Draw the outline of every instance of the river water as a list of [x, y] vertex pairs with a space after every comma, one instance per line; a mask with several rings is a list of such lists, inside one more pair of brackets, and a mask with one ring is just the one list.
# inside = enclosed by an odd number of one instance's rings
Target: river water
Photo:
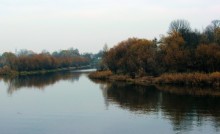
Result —
[[179, 87], [139, 86], [126, 83], [95, 81], [88, 79], [88, 72], [79, 71], [64, 73], [55, 73], [40, 75], [26, 76], [22, 76], [14, 78], [0, 78], [0, 134], [147, 134], [145, 133], [154, 134], [215, 134], [220, 133], [220, 97], [216, 96], [220, 93], [217, 90], [214, 96], [212, 94], [212, 89], [202, 89], [195, 92]]

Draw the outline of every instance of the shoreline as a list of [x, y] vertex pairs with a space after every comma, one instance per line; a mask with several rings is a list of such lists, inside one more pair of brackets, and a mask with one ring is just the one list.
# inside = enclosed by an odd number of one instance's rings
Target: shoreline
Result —
[[206, 73], [200, 73], [196, 72], [192, 73], [169, 73], [163, 74], [159, 76], [155, 77], [153, 76], [149, 76], [137, 77], [133, 79], [130, 76], [126, 75], [113, 74], [111, 71], [95, 71], [97, 72], [90, 73], [89, 76], [90, 79], [95, 79], [102, 80], [113, 81], [130, 82], [134, 84], [147, 86], [152, 85], [169, 85], [176, 86], [195, 87], [211, 87], [220, 89], [220, 72]]
[[87, 69], [91, 69], [86, 66], [82, 66], [84, 67], [74, 67], [60, 68], [54, 69], [44, 70], [28, 71], [21, 71], [21, 72], [13, 70], [8, 69], [4, 70], [0, 70], [0, 76], [19, 76], [30, 75], [41, 74], [52, 73], [56, 72], [69, 71], [74, 70]]

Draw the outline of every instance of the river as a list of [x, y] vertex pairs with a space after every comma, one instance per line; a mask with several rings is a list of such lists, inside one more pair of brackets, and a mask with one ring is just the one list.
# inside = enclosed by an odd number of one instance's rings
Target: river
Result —
[[220, 133], [220, 97], [214, 96], [210, 93], [212, 89], [201, 89], [199, 93], [191, 92], [186, 89], [166, 87], [148, 86], [139, 86], [127, 83], [95, 81], [89, 79], [88, 76], [89, 71], [75, 71], [73, 72], [44, 74], [44, 75], [21, 76], [14, 78], [0, 78], [0, 133], [3, 134], [147, 134], [145, 133], [154, 134], [213, 134]]

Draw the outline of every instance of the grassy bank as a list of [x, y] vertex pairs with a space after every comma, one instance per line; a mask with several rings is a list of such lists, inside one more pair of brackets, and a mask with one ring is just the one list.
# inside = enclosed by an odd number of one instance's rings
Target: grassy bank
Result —
[[220, 87], [220, 72], [215, 72], [211, 73], [180, 73], [168, 74], [164, 74], [156, 78], [155, 79], [154, 83], [163, 84], [172, 84], [179, 85], [196, 86], [209, 86]]
[[56, 72], [65, 71], [70, 70], [65, 68], [63, 69], [59, 69], [45, 70], [31, 71], [26, 71], [18, 72], [18, 75], [28, 75], [41, 74], [49, 73]]
[[117, 81], [131, 82], [134, 83], [141, 85], [148, 85], [153, 84], [153, 80], [156, 79], [150, 76], [142, 77], [138, 77], [134, 79], [133, 79], [128, 75], [124, 75], [114, 74], [110, 71], [95, 71], [97, 72], [93, 72], [89, 74], [89, 78], [99, 80]]
[[190, 86], [207, 86], [216, 87], [220, 88], [220, 72], [208, 73], [209, 74], [203, 73], [169, 73], [163, 74], [157, 77], [148, 76], [142, 77], [137, 77], [133, 79], [129, 76], [127, 75], [120, 75], [114, 74], [110, 71], [98, 71], [90, 74], [89, 77], [92, 79], [98, 79], [114, 81], [123, 81], [130, 82], [141, 85], [149, 85], [153, 84], [164, 85], [171, 85]]
[[10, 68], [6, 66], [2, 68], [0, 68], [0, 75], [3, 76], [15, 76], [19, 74], [18, 72], [10, 69]]
[[79, 69], [88, 69], [84, 66], [82, 67], [76, 67], [60, 68], [47, 70], [43, 70], [29, 71], [23, 71], [19, 72], [14, 70], [12, 70], [9, 68], [5, 67], [0, 69], [0, 77], [1, 75], [4, 76], [12, 76], [23, 75], [27, 75], [42, 74], [56, 72], [67, 71]]

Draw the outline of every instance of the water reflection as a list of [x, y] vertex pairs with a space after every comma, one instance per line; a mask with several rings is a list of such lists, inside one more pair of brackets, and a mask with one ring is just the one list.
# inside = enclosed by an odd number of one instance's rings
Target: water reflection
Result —
[[[7, 110], [11, 106], [13, 108], [17, 106], [17, 111], [22, 111], [23, 108], [31, 109], [33, 104], [35, 109], [33, 111], [37, 109], [44, 109], [43, 113], [45, 112], [49, 115], [55, 111], [64, 115], [67, 118], [59, 123], [68, 123], [66, 120], [76, 121], [75, 127], [77, 123], [80, 129], [82, 124], [87, 124], [87, 127], [94, 125], [93, 121], [97, 120], [97, 126], [103, 125], [106, 120], [111, 121], [107, 126], [113, 126], [114, 128], [118, 126], [121, 128], [125, 127], [124, 123], [128, 122], [131, 116], [135, 115], [134, 121], [137, 126], [143, 126], [143, 133], [149, 127], [143, 123], [151, 123], [152, 119], [149, 119], [156, 117], [156, 126], [159, 128], [173, 126], [171, 132], [179, 133], [177, 132], [185, 133], [202, 131], [200, 130], [196, 130], [208, 125], [207, 129], [211, 133], [215, 133], [220, 132], [220, 109], [219, 105], [220, 103], [219, 90], [207, 89], [189, 89], [179, 87], [161, 86], [140, 86], [127, 83], [95, 81], [101, 88], [97, 89], [97, 85], [80, 76], [86, 73], [76, 72], [63, 72], [61, 73], [53, 73], [41, 75], [25, 76], [21, 76], [14, 78], [1, 78], [7, 85], [8, 91], [7, 89], [8, 94], [13, 94], [14, 92], [24, 88], [28, 88], [47, 89], [47, 86], [52, 85], [61, 80], [73, 82], [79, 81], [78, 90], [54, 90], [31, 100], [30, 98], [28, 102], [21, 99], [22, 94], [19, 96], [13, 96], [14, 100], [14, 106], [11, 105], [10, 99], [5, 99], [3, 98], [1, 102], [6, 106], [3, 108], [7, 114], [14, 110], [11, 109]], [[102, 111], [103, 107], [99, 102], [103, 104], [102, 99], [100, 100], [98, 96], [100, 92], [99, 89], [101, 89], [104, 100], [107, 110]], [[110, 124], [116, 121], [114, 119], [120, 117], [125, 120], [121, 122], [122, 126], [113, 124]], [[50, 101], [52, 97], [56, 97], [58, 93], [62, 99], [57, 101]], [[45, 104], [42, 105], [38, 103], [30, 103], [33, 102], [39, 102], [39, 100], [44, 100]], [[74, 86], [78, 84], [67, 83], [67, 86]], [[135, 126], [132, 125], [128, 123], [126, 127], [131, 128]], [[116, 106], [116, 109], [112, 110], [110, 106]], [[49, 107], [49, 109], [56, 109], [50, 111], [44, 110]], [[59, 122], [58, 120], [52, 120], [52, 122]], [[121, 111], [125, 112], [125, 114], [121, 115]], [[71, 116], [64, 114], [69, 112]], [[75, 120], [76, 116], [81, 118]], [[32, 96], [24, 96], [28, 98]], [[78, 116], [80, 115], [88, 115], [86, 116]], [[60, 85], [64, 88], [65, 85]], [[4, 111], [0, 113], [3, 115]], [[82, 86], [84, 90], [81, 90]]]
[[77, 72], [72, 73], [70, 72], [61, 72], [57, 73], [53, 73], [43, 74], [35, 75], [21, 76], [10, 78], [12, 77], [6, 77], [0, 78], [0, 80], [2, 79], [6, 84], [7, 82], [8, 87], [7, 91], [10, 96], [14, 92], [20, 89], [25, 87], [30, 88], [37, 88], [41, 90], [42, 90], [47, 86], [52, 85], [61, 80], [67, 80], [71, 82], [78, 81], [80, 76], [83, 73]]
[[[170, 87], [166, 87], [165, 91], [160, 88], [153, 86], [146, 87], [123, 83], [105, 83], [98, 81], [94, 81], [100, 84], [102, 92], [103, 92], [105, 100], [106, 101], [111, 104], [120, 106], [121, 108], [140, 114], [161, 114], [162, 118], [169, 119], [175, 131], [187, 132], [192, 130], [195, 126], [198, 127], [208, 122], [212, 124], [212, 125], [216, 131], [220, 131], [220, 106], [219, 108], [220, 101], [220, 97], [215, 97], [207, 96], [211, 93], [209, 91], [208, 94], [203, 93], [199, 93], [193, 92], [191, 94], [203, 95], [201, 96], [194, 96], [187, 93], [188, 89], [177, 92], [173, 86], [171, 92], [165, 92]], [[176, 91], [178, 94], [172, 92]], [[204, 89], [200, 89], [203, 91]]]
[[211, 87], [183, 87], [179, 86], [163, 85], [155, 85], [157, 89], [171, 93], [183, 95], [187, 95], [202, 96], [213, 96], [220, 97], [220, 89], [215, 89]]

